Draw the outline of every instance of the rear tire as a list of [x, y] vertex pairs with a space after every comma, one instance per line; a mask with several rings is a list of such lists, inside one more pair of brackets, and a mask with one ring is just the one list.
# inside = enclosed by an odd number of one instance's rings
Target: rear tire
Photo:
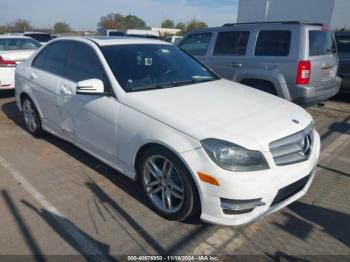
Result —
[[197, 192], [195, 186], [190, 177], [191, 175], [181, 160], [173, 153], [165, 148], [156, 146], [151, 148], [144, 153], [139, 164], [138, 173], [144, 191], [155, 212], [166, 219], [178, 221], [182, 221], [194, 214], [198, 209], [198, 202]]
[[26, 96], [23, 100], [22, 104], [22, 108], [24, 119], [27, 129], [33, 136], [38, 137], [42, 135], [43, 133], [42, 124], [40, 116], [34, 104], [30, 98]]
[[267, 81], [259, 80], [251, 80], [247, 79], [249, 80], [243, 80], [241, 83], [243, 84], [265, 92], [273, 95], [278, 96], [277, 92], [273, 84]]

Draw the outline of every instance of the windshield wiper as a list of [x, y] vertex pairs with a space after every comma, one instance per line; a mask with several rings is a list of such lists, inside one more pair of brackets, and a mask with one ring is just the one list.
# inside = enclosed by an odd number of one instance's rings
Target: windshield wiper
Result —
[[175, 87], [177, 86], [188, 85], [198, 83], [206, 82], [214, 80], [214, 78], [194, 78], [190, 80], [176, 81], [175, 81], [168, 83], [157, 85], [158, 87], [163, 88]]

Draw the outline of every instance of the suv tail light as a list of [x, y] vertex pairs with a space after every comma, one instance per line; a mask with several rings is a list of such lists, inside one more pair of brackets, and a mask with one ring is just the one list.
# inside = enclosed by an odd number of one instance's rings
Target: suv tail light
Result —
[[4, 58], [0, 56], [0, 67], [14, 67], [16, 66], [16, 62], [12, 60], [8, 60], [2, 59]]
[[300, 61], [298, 65], [298, 69], [297, 74], [296, 84], [301, 85], [305, 85], [309, 84], [311, 73], [311, 62], [309, 61]]

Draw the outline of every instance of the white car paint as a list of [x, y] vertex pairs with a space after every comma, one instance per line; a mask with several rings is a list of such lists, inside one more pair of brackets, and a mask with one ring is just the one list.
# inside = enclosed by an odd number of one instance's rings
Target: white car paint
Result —
[[[15, 87], [15, 67], [5, 67], [0, 65], [0, 91], [3, 90], [7, 90], [14, 89]], [[15, 50], [11, 51], [1, 50], [1, 47], [0, 50], [0, 57], [2, 57], [2, 59], [7, 60], [15, 61], [17, 65], [22, 62], [29, 58], [35, 51], [36, 50]], [[28, 37], [13, 35], [0, 35], [0, 39], [8, 38], [15, 39], [20, 39], [24, 38], [29, 39]]]
[[[149, 44], [166, 44], [158, 40], [125, 38], [111, 39], [62, 38], [51, 42], [66, 40], [79, 41], [88, 45], [95, 50], [110, 80], [116, 97], [86, 95], [82, 96], [75, 95], [77, 84], [58, 76], [30, 67], [35, 56], [16, 68], [16, 93], [17, 105], [21, 111], [21, 97], [24, 92], [31, 98], [38, 110], [45, 130], [74, 144], [131, 178], [136, 179], [135, 163], [137, 152], [145, 145], [152, 143], [163, 145], [176, 154], [189, 169], [199, 192], [202, 210], [201, 218], [209, 222], [228, 225], [236, 225], [251, 222], [277, 210], [296, 200], [305, 194], [313, 178], [320, 150], [320, 139], [318, 133], [314, 131], [314, 142], [311, 154], [307, 161], [285, 166], [276, 166], [269, 148], [269, 143], [296, 133], [306, 128], [312, 121], [311, 116], [303, 109], [287, 101], [281, 99], [227, 80], [220, 80], [166, 89], [127, 93], [121, 88], [111, 71], [97, 44], [101, 46], [144, 43]], [[261, 171], [237, 172], [224, 170], [213, 162], [202, 147], [200, 139], [215, 138], [229, 141], [248, 149], [260, 151], [271, 168]], [[252, 199], [261, 198], [265, 205], [257, 207], [249, 214], [231, 215], [224, 214], [220, 206], [220, 198], [237, 199]], [[278, 190], [310, 174], [312, 175], [306, 187], [298, 193], [276, 205], [270, 206]], [[197, 172], [203, 172], [216, 178], [220, 183], [219, 187], [200, 181]], [[38, 84], [33, 84], [33, 79], [39, 79]]]

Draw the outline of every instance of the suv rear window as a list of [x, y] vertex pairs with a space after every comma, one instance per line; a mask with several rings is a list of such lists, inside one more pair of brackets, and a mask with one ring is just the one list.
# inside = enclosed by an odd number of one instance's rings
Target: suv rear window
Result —
[[336, 52], [335, 43], [334, 39], [333, 34], [331, 31], [311, 30], [309, 32], [309, 56], [317, 56], [324, 55]]
[[242, 32], [237, 31], [231, 32], [220, 32], [217, 38], [217, 39], [214, 51], [214, 55], [245, 55], [246, 53], [247, 46], [249, 35], [249, 31], [240, 31]]
[[205, 55], [207, 51], [210, 41], [212, 33], [202, 33], [200, 34], [194, 34], [187, 37], [180, 45], [183, 49], [193, 55]]
[[289, 31], [280, 31], [276, 30], [270, 31], [272, 30], [268, 31], [261, 31], [259, 34], [255, 50], [255, 56], [287, 56], [289, 55], [291, 40], [291, 32]]
[[348, 35], [338, 35], [336, 36], [337, 44], [337, 48], [339, 53], [350, 53], [350, 34]]

